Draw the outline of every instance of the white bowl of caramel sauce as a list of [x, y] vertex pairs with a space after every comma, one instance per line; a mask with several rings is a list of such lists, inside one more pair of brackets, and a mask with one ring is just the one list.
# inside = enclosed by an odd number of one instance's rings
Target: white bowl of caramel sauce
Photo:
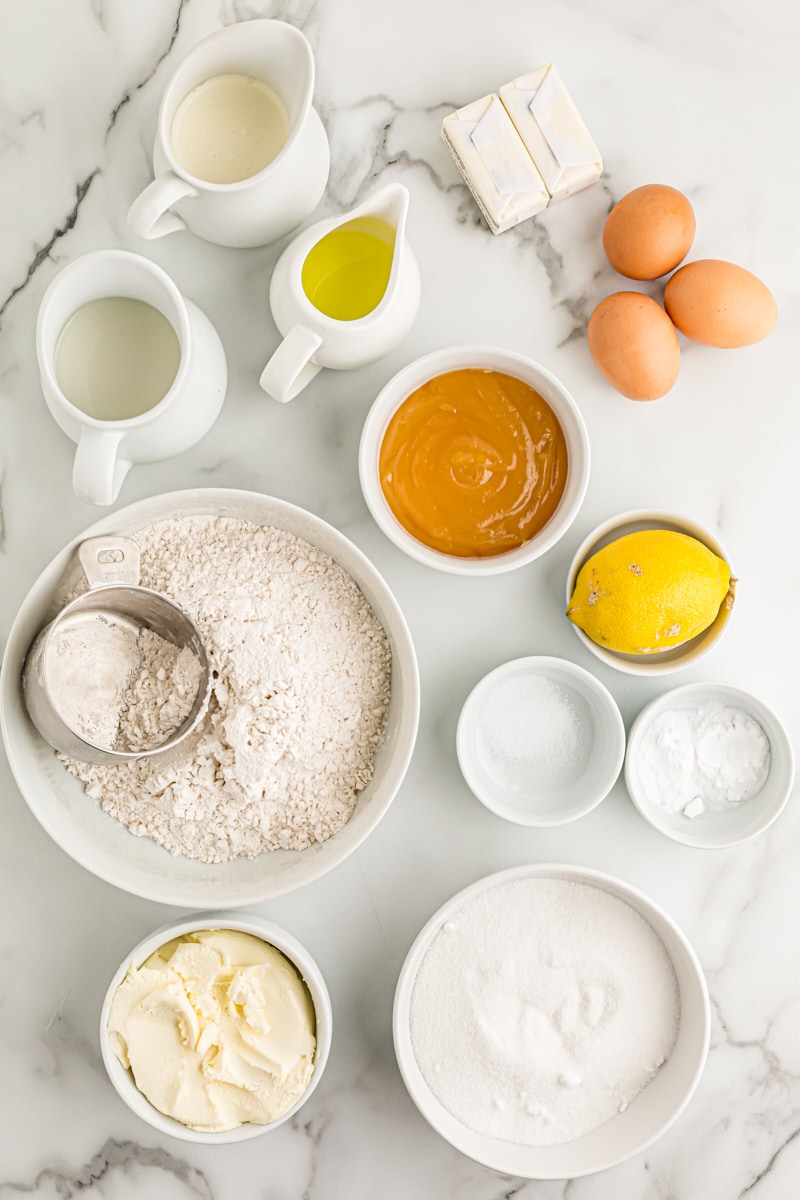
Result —
[[422, 563], [453, 574], [490, 575], [524, 566], [545, 553], [564, 535], [577, 515], [588, 485], [590, 456], [588, 437], [581, 413], [567, 389], [544, 367], [516, 352], [494, 347], [466, 346], [436, 350], [408, 364], [387, 383], [372, 405], [362, 431], [359, 455], [360, 482], [366, 502], [380, 529], [405, 553]]

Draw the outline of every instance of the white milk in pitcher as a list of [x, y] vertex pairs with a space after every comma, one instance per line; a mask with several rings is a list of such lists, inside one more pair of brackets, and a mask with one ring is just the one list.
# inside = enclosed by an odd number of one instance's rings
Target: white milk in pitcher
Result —
[[95, 419], [113, 421], [131, 419], [154, 408], [168, 392], [177, 374], [181, 356], [179, 340], [171, 324], [161, 312], [143, 301], [125, 297], [106, 297], [88, 303], [75, 312], [63, 328], [55, 348], [54, 367], [58, 385], [68, 402]]
[[257, 78], [236, 74], [223, 74], [206, 80], [190, 91], [177, 107], [171, 128], [171, 145], [176, 158], [185, 171], [196, 178], [209, 183], [232, 184], [256, 175], [272, 162], [287, 141], [289, 127], [288, 113], [282, 100], [272, 88]]

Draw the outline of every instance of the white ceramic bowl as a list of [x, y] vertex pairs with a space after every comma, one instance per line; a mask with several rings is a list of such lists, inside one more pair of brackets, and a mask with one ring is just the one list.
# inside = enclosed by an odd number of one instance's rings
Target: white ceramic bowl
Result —
[[[592, 555], [613, 541], [628, 534], [649, 529], [668, 529], [693, 537], [726, 562], [730, 562], [726, 552], [714, 535], [692, 520], [667, 511], [647, 509], [631, 511], [612, 518], [595, 528], [584, 540], [575, 554], [568, 570], [566, 586], [566, 601], [568, 606], [580, 569]], [[568, 622], [577, 636], [594, 655], [611, 667], [630, 674], [649, 675], [661, 675], [673, 673], [695, 663], [712, 649], [727, 627], [734, 609], [723, 605], [713, 623], [702, 633], [675, 648], [647, 655], [630, 655], [605, 648], [596, 643], [570, 621]]]
[[[20, 791], [44, 829], [76, 861], [109, 883], [151, 900], [191, 908], [239, 907], [286, 894], [327, 873], [362, 843], [386, 812], [404, 777], [413, 750], [419, 715], [419, 676], [408, 626], [389, 588], [371, 563], [345, 536], [313, 514], [286, 502], [256, 493], [224, 489], [198, 489], [149, 498], [109, 514], [68, 544], [43, 571], [23, 602], [9, 636], [0, 679], [0, 719], [7, 755]], [[276, 851], [213, 865], [171, 854], [146, 837], [136, 837], [85, 795], [82, 784], [67, 772], [33, 726], [25, 708], [20, 680], [25, 655], [37, 632], [54, 615], [49, 609], [66, 573], [74, 569], [76, 547], [85, 537], [112, 532], [130, 534], [160, 519], [200, 514], [224, 516], [277, 527], [305, 539], [328, 554], [354, 578], [387, 634], [392, 654], [391, 697], [384, 740], [377, 754], [373, 778], [359, 796], [352, 818], [336, 835], [303, 851]]]
[[[234, 912], [197, 913], [161, 927], [138, 944], [123, 960], [110, 983], [102, 1009], [100, 1023], [100, 1042], [103, 1061], [112, 1084], [120, 1096], [134, 1113], [162, 1133], [190, 1142], [213, 1144], [245, 1141], [271, 1131], [291, 1118], [309, 1098], [317, 1086], [329, 1057], [332, 1037], [332, 1008], [325, 981], [316, 963], [307, 950], [285, 930], [258, 915], [242, 916]], [[173, 939], [201, 929], [228, 929], [250, 933], [278, 949], [296, 966], [310, 993], [316, 1016], [316, 1045], [312, 1078], [306, 1091], [282, 1117], [266, 1125], [246, 1123], [232, 1130], [221, 1132], [210, 1132], [191, 1129], [156, 1109], [136, 1086], [132, 1072], [120, 1063], [111, 1045], [107, 1030], [109, 1013], [114, 994], [132, 965], [138, 967], [161, 946]]]
[[[631, 799], [643, 817], [654, 827], [672, 839], [686, 845], [704, 848], [722, 848], [735, 845], [755, 837], [769, 827], [784, 809], [794, 783], [794, 755], [792, 745], [784, 726], [770, 709], [752, 694], [730, 685], [718, 683], [694, 683], [667, 691], [644, 707], [631, 727], [625, 764], [625, 782]], [[639, 763], [643, 737], [652, 721], [662, 713], [673, 709], [692, 708], [707, 701], [714, 701], [746, 712], [761, 726], [770, 743], [770, 765], [767, 780], [759, 792], [727, 812], [715, 812], [709, 809], [691, 820], [681, 814], [667, 813], [648, 799], [643, 790], [639, 773]]]
[[[618, 878], [586, 868], [556, 864], [521, 866], [487, 876], [458, 893], [434, 914], [415, 940], [401, 970], [395, 996], [393, 1023], [394, 1045], [400, 1071], [411, 1098], [430, 1125], [458, 1151], [496, 1171], [513, 1176], [538, 1180], [575, 1178], [610, 1168], [645, 1150], [673, 1124], [688, 1103], [700, 1079], [707, 1056], [710, 1031], [710, 1011], [707, 987], [699, 962], [685, 935], [667, 914], [641, 892]], [[677, 976], [680, 998], [680, 1022], [677, 1042], [670, 1058], [624, 1112], [617, 1115], [597, 1129], [569, 1143], [548, 1147], [522, 1146], [475, 1133], [450, 1114], [430, 1090], [415, 1059], [410, 1034], [410, 1002], [417, 971], [430, 944], [444, 922], [453, 918], [465, 901], [502, 883], [527, 878], [558, 879], [595, 886], [626, 902], [647, 921], [663, 943]]]
[[[569, 392], [549, 371], [525, 356], [505, 349], [481, 346], [462, 346], [434, 351], [408, 364], [387, 383], [374, 402], [364, 423], [359, 450], [359, 475], [365, 500], [377, 524], [395, 545], [417, 561], [449, 573], [469, 575], [488, 575], [506, 572], [531, 562], [546, 552], [564, 535], [577, 515], [588, 485], [590, 457], [588, 435], [582, 415]], [[391, 511], [380, 484], [379, 459], [381, 444], [392, 416], [412, 392], [434, 377], [446, 372], [470, 368], [491, 369], [514, 376], [536, 389], [554, 411], [563, 429], [568, 449], [568, 474], [564, 493], [554, 514], [542, 530], [519, 548], [496, 556], [483, 558], [464, 558], [443, 553], [426, 546], [408, 533]]]
[[[476, 685], [463, 706], [457, 729], [457, 755], [464, 778], [475, 796], [494, 813], [520, 825], [544, 827], [563, 824], [581, 817], [597, 806], [613, 787], [621, 769], [625, 751], [625, 733], [622, 717], [612, 695], [591, 673], [567, 660], [535, 655], [510, 661], [490, 672]], [[509, 786], [493, 772], [490, 759], [482, 751], [479, 730], [482, 709], [498, 686], [514, 679], [533, 675], [549, 680], [565, 691], [579, 714], [588, 745], [581, 773], [570, 773], [562, 786], [523, 791]]]

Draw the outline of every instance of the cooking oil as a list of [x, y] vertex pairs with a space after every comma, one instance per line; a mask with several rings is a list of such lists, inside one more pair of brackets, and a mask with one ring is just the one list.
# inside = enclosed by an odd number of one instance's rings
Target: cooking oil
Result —
[[312, 247], [304, 262], [301, 275], [302, 286], [310, 302], [326, 316], [342, 321], [352, 321], [367, 316], [380, 304], [389, 283], [394, 251], [394, 230], [385, 222], [373, 218], [357, 220], [335, 228]]

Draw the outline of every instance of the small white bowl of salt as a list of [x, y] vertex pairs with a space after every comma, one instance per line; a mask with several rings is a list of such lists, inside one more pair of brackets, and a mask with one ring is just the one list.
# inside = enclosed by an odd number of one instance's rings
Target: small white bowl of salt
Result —
[[509, 661], [483, 677], [464, 703], [457, 729], [457, 755], [464, 778], [475, 796], [494, 813], [517, 824], [535, 827], [555, 826], [575, 820], [595, 808], [609, 792], [619, 776], [625, 753], [625, 732], [620, 712], [611, 694], [590, 672], [562, 658], [534, 656]]
[[725, 848], [744, 842], [763, 832], [775, 821], [787, 803], [794, 781], [794, 754], [788, 734], [779, 719], [763, 702], [744, 690], [722, 683], [695, 683], [669, 690], [643, 708], [630, 729], [625, 765], [625, 782], [632, 801], [643, 817], [658, 830], [679, 843], [700, 848]]

